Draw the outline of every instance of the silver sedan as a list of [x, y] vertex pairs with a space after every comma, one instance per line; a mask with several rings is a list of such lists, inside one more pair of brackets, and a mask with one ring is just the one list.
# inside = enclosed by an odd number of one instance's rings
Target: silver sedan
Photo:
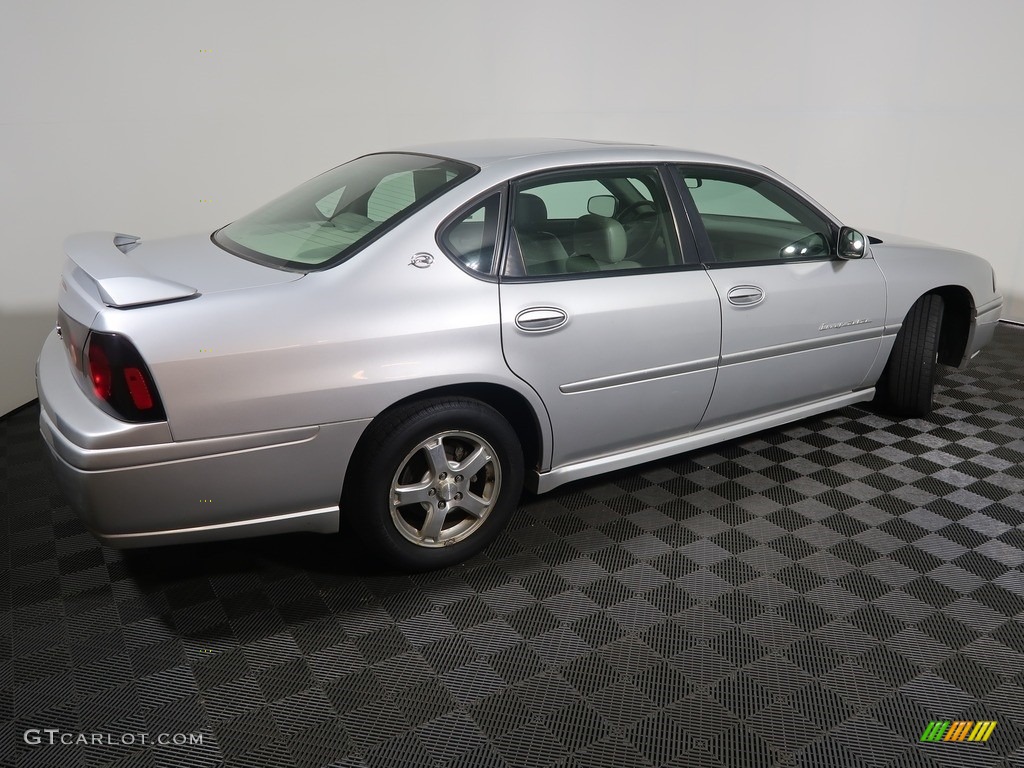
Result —
[[898, 415], [923, 415], [930, 409], [937, 364], [961, 366], [990, 340], [1003, 303], [990, 265], [978, 256], [847, 226], [778, 175], [748, 162], [661, 147], [560, 140], [456, 142], [363, 156], [315, 178], [256, 211], [210, 234], [154, 241], [108, 231], [70, 237], [59, 292], [58, 326], [45, 342], [37, 367], [41, 428], [68, 501], [101, 541], [120, 548], [298, 531], [336, 532], [344, 523], [389, 563], [412, 570], [450, 565], [476, 553], [494, 539], [516, 507], [524, 484], [540, 494], [567, 482], [700, 447], [873, 398]]

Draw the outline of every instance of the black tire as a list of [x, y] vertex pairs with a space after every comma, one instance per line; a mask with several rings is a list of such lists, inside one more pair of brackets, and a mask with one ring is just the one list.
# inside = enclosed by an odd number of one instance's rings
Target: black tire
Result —
[[911, 308], [897, 336], [879, 387], [879, 393], [886, 408], [896, 415], [908, 417], [919, 417], [927, 415], [931, 411], [934, 385], [938, 364], [937, 359], [944, 304], [941, 296], [930, 294], [920, 297]]
[[[483, 550], [498, 535], [517, 506], [522, 490], [524, 469], [522, 451], [516, 432], [496, 410], [478, 400], [456, 397], [405, 404], [372, 422], [348, 471], [341, 515], [363, 543], [387, 564], [409, 572], [447, 567], [465, 560]], [[460, 467], [475, 469], [473, 475], [458, 473]]]

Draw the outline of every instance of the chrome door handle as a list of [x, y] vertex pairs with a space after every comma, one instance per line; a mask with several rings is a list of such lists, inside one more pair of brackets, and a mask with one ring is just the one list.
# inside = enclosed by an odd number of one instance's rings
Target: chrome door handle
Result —
[[748, 285], [742, 285], [730, 289], [727, 294], [728, 301], [732, 304], [738, 306], [753, 306], [760, 303], [765, 297], [764, 291], [759, 287]]
[[516, 315], [515, 322], [518, 328], [527, 332], [547, 331], [557, 329], [566, 323], [568, 319], [567, 313], [560, 309], [549, 307], [539, 307], [522, 310]]

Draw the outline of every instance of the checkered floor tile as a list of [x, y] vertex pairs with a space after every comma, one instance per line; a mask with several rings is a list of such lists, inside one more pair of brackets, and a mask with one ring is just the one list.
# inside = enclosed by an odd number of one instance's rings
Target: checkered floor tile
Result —
[[[937, 409], [928, 419], [896, 422], [869, 408], [853, 407], [723, 445], [569, 486], [525, 501], [509, 529], [483, 556], [454, 569], [414, 576], [382, 572], [342, 538], [301, 535], [123, 553], [100, 547], [82, 527], [57, 490], [37, 430], [35, 405], [0, 420], [0, 721], [0, 764], [15, 766], [286, 766], [519, 767], [860, 766], [887, 768], [1024, 765], [1024, 329], [1000, 326], [994, 343], [963, 371], [948, 371], [937, 388]], [[932, 721], [996, 721], [986, 742], [920, 741]]]

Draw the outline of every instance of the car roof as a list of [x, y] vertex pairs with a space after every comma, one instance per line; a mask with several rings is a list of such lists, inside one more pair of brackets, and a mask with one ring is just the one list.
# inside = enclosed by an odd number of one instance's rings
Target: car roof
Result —
[[693, 163], [723, 165], [760, 170], [765, 170], [755, 164], [729, 157], [651, 144], [554, 138], [520, 138], [477, 139], [434, 143], [406, 147], [401, 150], [439, 156], [470, 163], [484, 169], [504, 170], [518, 172], [578, 164], [653, 162]]

